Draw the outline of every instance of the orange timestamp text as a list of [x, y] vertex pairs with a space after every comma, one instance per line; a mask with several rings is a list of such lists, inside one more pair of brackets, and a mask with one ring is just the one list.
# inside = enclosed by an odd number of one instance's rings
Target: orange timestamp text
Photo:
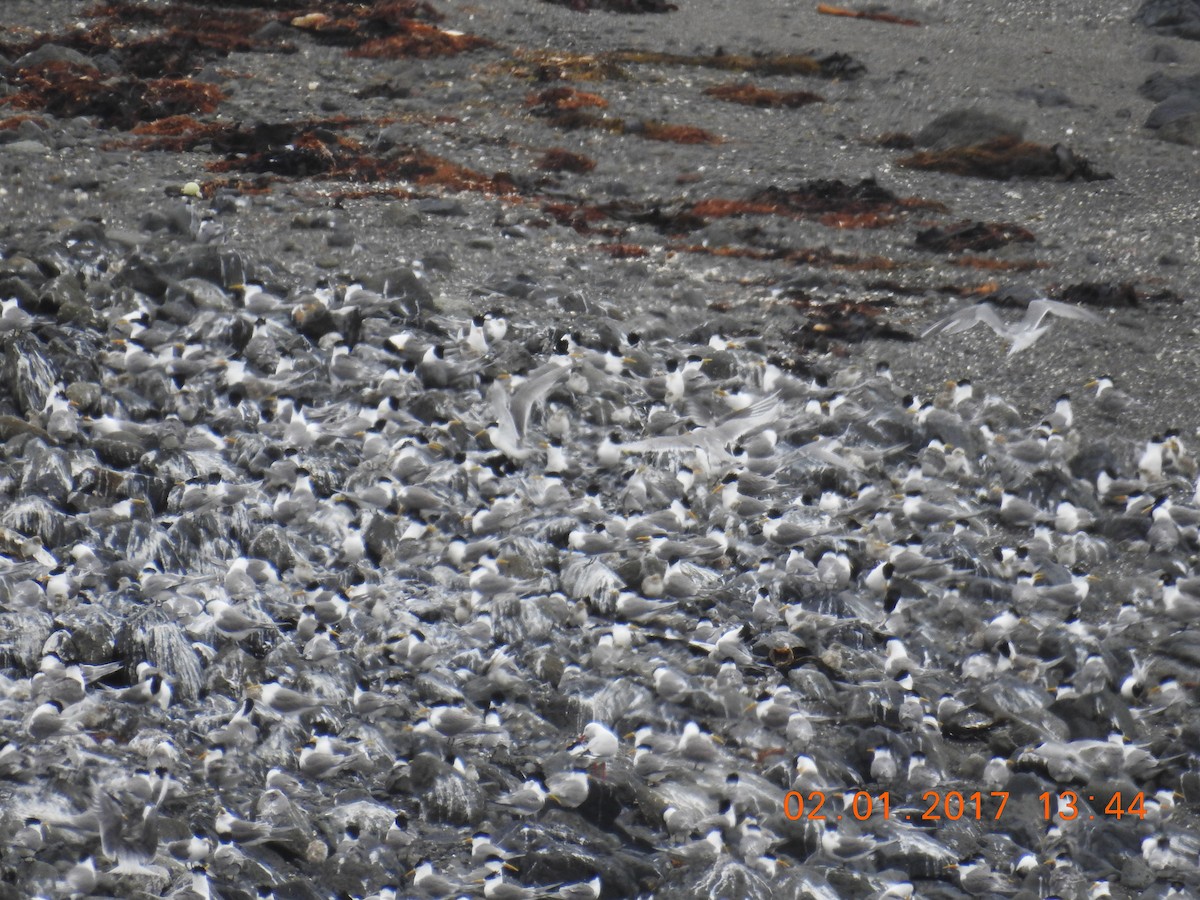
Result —
[[[1005, 813], [1010, 796], [1009, 791], [926, 791], [920, 797], [922, 805], [893, 809], [893, 798], [889, 791], [874, 793], [864, 790], [840, 792], [811, 791], [807, 793], [793, 790], [785, 793], [783, 814], [790, 820], [822, 821], [849, 817], [863, 822], [878, 815], [885, 819], [900, 818], [917, 821], [1000, 820]], [[1039, 795], [1044, 820], [1070, 821], [1081, 817], [1095, 819], [1097, 815], [1118, 819], [1128, 816], [1143, 820], [1146, 814], [1144, 792], [1137, 792], [1127, 797], [1118, 791], [1109, 796], [1102, 807], [1094, 806], [1097, 797], [1068, 790], [1055, 793], [1047, 791]], [[843, 812], [836, 812], [838, 798]]]

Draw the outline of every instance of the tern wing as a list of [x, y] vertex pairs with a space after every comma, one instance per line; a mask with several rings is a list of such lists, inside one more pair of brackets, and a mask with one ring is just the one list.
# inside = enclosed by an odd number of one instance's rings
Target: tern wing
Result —
[[510, 446], [518, 449], [522, 446], [521, 434], [518, 430], [512, 411], [512, 397], [502, 382], [498, 380], [492, 383], [487, 392], [487, 398], [494, 414], [497, 427], [498, 436], [506, 446]]
[[570, 366], [566, 366], [554, 364], [549, 370], [534, 374], [518, 386], [512, 394], [511, 407], [511, 415], [518, 433], [524, 436], [532, 409], [539, 403], [560, 383], [567, 378], [570, 372]]
[[922, 333], [922, 337], [941, 332], [952, 334], [963, 332], [980, 323], [985, 324], [997, 334], [1003, 335], [1007, 334], [1007, 326], [999, 317], [994, 308], [988, 303], [980, 303], [959, 310], [935, 323]]
[[1089, 310], [1077, 306], [1048, 299], [1037, 299], [1029, 303], [1023, 323], [1027, 323], [1032, 327], [1039, 326], [1047, 314], [1052, 314], [1061, 317], [1100, 323], [1104, 321], [1101, 317]]
[[721, 447], [734, 443], [743, 436], [757, 429], [776, 421], [779, 407], [779, 395], [774, 393], [757, 401], [719, 424], [702, 431], [707, 432], [706, 441], [719, 442]]

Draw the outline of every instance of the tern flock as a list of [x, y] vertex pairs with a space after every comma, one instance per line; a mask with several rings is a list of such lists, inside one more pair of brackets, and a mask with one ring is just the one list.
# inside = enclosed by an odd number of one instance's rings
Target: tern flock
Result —
[[[771, 335], [713, 333], [700, 324], [681, 341], [669, 313], [552, 314], [519, 305], [461, 319], [359, 286], [287, 294], [192, 276], [156, 290], [116, 266], [77, 272], [94, 314], [78, 320], [5, 306], [3, 342], [10, 390], [3, 428], [0, 600], [0, 868], [5, 896], [346, 897], [724, 897], [1191, 896], [1200, 891], [1196, 681], [1200, 666], [1196, 459], [1180, 433], [1126, 441], [1117, 421], [1129, 398], [1101, 377], [1095, 394], [1028, 411], [959, 379], [934, 397], [912, 398], [886, 365], [824, 359], [788, 366]], [[931, 328], [953, 334], [982, 321], [1021, 350], [1043, 333], [1046, 314], [1089, 320], [1094, 315], [1043, 299], [1015, 327], [977, 306]], [[1112, 435], [1076, 425], [1073, 402], [1113, 422]]]

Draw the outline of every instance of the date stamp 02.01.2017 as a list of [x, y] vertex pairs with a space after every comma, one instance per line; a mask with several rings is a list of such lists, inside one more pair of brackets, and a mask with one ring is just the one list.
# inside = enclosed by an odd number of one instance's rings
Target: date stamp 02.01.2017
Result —
[[[863, 822], [878, 815], [885, 819], [900, 818], [910, 821], [933, 821], [969, 819], [1000, 821], [1008, 808], [1009, 791], [926, 791], [920, 797], [920, 802], [894, 806], [891, 792], [860, 792], [790, 791], [784, 797], [784, 816], [791, 820], [825, 821], [832, 819], [853, 818]], [[1081, 818], [1094, 820], [1098, 816], [1116, 819], [1127, 817], [1145, 819], [1146, 812], [1144, 792], [1125, 794], [1119, 791], [1107, 796], [1085, 795], [1069, 790], [1055, 792], [1045, 791], [1037, 796], [1045, 821], [1070, 821]], [[843, 812], [837, 812], [839, 799]]]

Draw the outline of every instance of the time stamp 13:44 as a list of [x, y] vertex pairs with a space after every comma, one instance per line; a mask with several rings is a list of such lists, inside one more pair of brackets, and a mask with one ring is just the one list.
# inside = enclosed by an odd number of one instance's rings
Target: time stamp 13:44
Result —
[[[837, 793], [789, 791], [784, 798], [784, 816], [790, 820], [800, 819], [818, 821], [848, 818], [864, 821], [878, 814], [887, 819], [895, 817], [918, 821], [960, 820], [965, 818], [977, 820], [1000, 820], [1008, 805], [1009, 791], [937, 791], [929, 790], [920, 795], [925, 809], [915, 806], [893, 810], [891, 794], [887, 791], [873, 794], [867, 791]], [[1080, 818], [1094, 819], [1098, 816], [1117, 819], [1128, 817], [1144, 819], [1146, 812], [1143, 791], [1128, 795], [1117, 792], [1109, 796], [1103, 807], [1082, 805], [1096, 803], [1096, 795], [1081, 795], [1073, 790], [1044, 792], [1038, 796], [1045, 820], [1073, 821]], [[844, 813], [831, 811], [840, 796]]]

